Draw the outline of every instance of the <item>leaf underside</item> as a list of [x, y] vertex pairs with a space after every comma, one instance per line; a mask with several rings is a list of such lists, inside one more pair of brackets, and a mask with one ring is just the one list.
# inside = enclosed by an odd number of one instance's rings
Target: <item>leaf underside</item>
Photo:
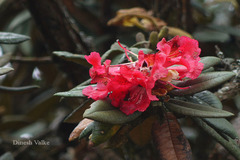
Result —
[[158, 154], [159, 152], [160, 159], [173, 160], [191, 160], [192, 158], [192, 154], [190, 146], [188, 141], [184, 135], [178, 122], [176, 118], [172, 113], [168, 112], [166, 115], [165, 119], [161, 125], [157, 120], [153, 125], [153, 129], [152, 132], [153, 136], [153, 140], [157, 148]]
[[23, 35], [14, 33], [4, 32], [0, 32], [0, 43], [5, 44], [17, 44], [25, 41], [30, 39], [30, 37]]

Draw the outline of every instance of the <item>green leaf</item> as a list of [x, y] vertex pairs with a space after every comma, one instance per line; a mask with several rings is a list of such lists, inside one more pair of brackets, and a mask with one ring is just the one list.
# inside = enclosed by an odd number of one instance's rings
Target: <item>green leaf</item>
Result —
[[[123, 49], [119, 46], [118, 42], [115, 42], [111, 45], [110, 50], [118, 50], [124, 52]], [[120, 42], [123, 47], [128, 47], [124, 44], [123, 44]]]
[[220, 132], [221, 133], [223, 133], [229, 136], [234, 139], [237, 139], [238, 137], [238, 135], [231, 123], [224, 118], [203, 118], [204, 121], [213, 128]]
[[223, 33], [227, 33], [232, 35], [235, 36], [240, 36], [240, 29], [236, 27], [226, 26], [220, 25], [222, 26], [218, 25], [210, 24], [211, 25], [207, 25], [207, 27], [221, 32]]
[[[139, 52], [139, 51], [143, 51], [145, 53], [143, 54], [148, 54], [154, 51], [148, 48], [139, 48], [131, 47], [130, 50], [131, 51], [136, 54], [140, 53]], [[135, 58], [137, 57], [133, 57]], [[136, 59], [136, 60], [137, 60], [138, 59]]]
[[94, 127], [95, 123], [98, 123], [94, 121], [88, 125], [81, 133], [79, 136], [79, 140], [83, 139], [83, 138], [87, 137], [91, 134]]
[[6, 53], [8, 54], [4, 54], [4, 55], [0, 57], [0, 67], [4, 66], [5, 65], [10, 61], [12, 54], [10, 53]]
[[[217, 130], [221, 134], [223, 133], [229, 136], [234, 139], [238, 138], [238, 135], [231, 123], [229, 123], [226, 119], [222, 118], [203, 118], [204, 121], [213, 128]], [[197, 98], [202, 101], [202, 102], [207, 104], [211, 106], [216, 108], [221, 109], [223, 108], [221, 101], [212, 93], [208, 91], [204, 91], [199, 93], [198, 93], [193, 96], [195, 98]], [[199, 100], [198, 103], [201, 103]]]
[[204, 91], [194, 94], [193, 98], [194, 97], [195, 97], [203, 101], [209, 105], [215, 108], [222, 109], [223, 107], [222, 103], [221, 102], [216, 95], [211, 92], [206, 90], [207, 91]]
[[0, 156], [0, 160], [14, 160], [14, 157], [12, 153], [11, 152], [8, 152], [4, 153], [4, 154]]
[[[107, 59], [111, 59], [111, 65], [116, 65], [124, 62], [126, 59], [125, 53], [123, 49], [122, 48], [118, 49], [120, 48], [116, 49], [111, 49], [104, 53], [102, 57], [102, 62], [103, 62]], [[138, 50], [137, 52], [138, 48], [129, 48], [129, 50], [137, 54], [138, 52]], [[132, 54], [128, 54], [130, 58], [131, 57], [133, 60], [134, 61], [138, 59], [136, 57], [131, 55]], [[126, 45], [121, 44], [124, 46]]]
[[89, 99], [83, 103], [78, 107], [70, 114], [66, 117], [68, 118], [65, 118], [64, 122], [69, 123], [76, 123], [80, 122], [83, 118], [83, 114], [86, 109], [90, 107], [90, 106], [93, 102], [93, 100]]
[[91, 143], [92, 141], [94, 145], [97, 145], [102, 143], [108, 140], [109, 139], [118, 131], [119, 127], [118, 125], [113, 125], [104, 123], [96, 122], [95, 122], [93, 126], [92, 133], [92, 135], [90, 137]]
[[202, 27], [202, 29], [193, 33], [193, 37], [197, 40], [201, 42], [226, 42], [230, 40], [230, 35], [228, 33], [220, 32], [215, 30], [209, 29], [203, 29]]
[[63, 92], [59, 92], [55, 94], [54, 95], [54, 96], [69, 97], [86, 97], [86, 96], [82, 94], [82, 90], [71, 90], [69, 91]]
[[188, 80], [177, 84], [178, 87], [190, 87], [187, 89], [175, 89], [170, 92], [172, 94], [180, 96], [188, 95], [192, 94], [215, 87], [218, 85], [219, 85], [233, 77], [235, 74], [236, 73], [226, 71], [222, 71], [220, 72], [211, 72], [203, 73], [197, 78], [193, 80]]
[[0, 32], [0, 43], [5, 44], [17, 44], [25, 41], [30, 39], [31, 38], [27, 36], [14, 33], [4, 32]]
[[[68, 91], [64, 92], [59, 92], [54, 94], [54, 96], [69, 97], [86, 97], [86, 96], [82, 94], [82, 90], [87, 87], [89, 86], [78, 86]], [[97, 85], [88, 85], [94, 87]]]
[[8, 73], [14, 70], [13, 68], [9, 67], [4, 67], [0, 68], [0, 75], [3, 75]]
[[127, 115], [122, 112], [118, 109], [111, 105], [110, 102], [109, 102], [105, 100], [98, 100], [91, 104], [91, 108], [87, 109], [84, 113], [83, 116], [84, 118], [88, 118], [93, 120], [105, 123], [114, 124], [123, 124], [131, 121], [135, 119], [142, 114], [140, 113], [142, 112], [134, 112], [133, 114], [129, 115]]
[[[141, 48], [131, 47], [129, 50], [134, 53], [138, 55], [139, 51], [143, 51], [145, 53], [143, 54], [148, 54], [152, 52], [152, 50], [147, 48]], [[139, 59], [137, 57], [131, 54], [129, 54], [129, 57], [131, 57], [133, 61], [137, 61]]]
[[78, 64], [80, 64], [89, 68], [92, 66], [92, 65], [88, 63], [84, 56], [85, 55], [74, 54], [69, 52], [63, 51], [54, 51], [53, 54], [59, 57], [64, 59], [65, 60], [74, 62]]
[[[125, 59], [125, 55], [124, 51], [119, 45], [116, 41], [115, 43], [113, 43], [108, 51], [107, 51], [101, 56], [102, 60], [101, 59], [102, 63], [107, 59], [111, 59], [111, 65], [114, 65], [122, 63]], [[128, 47], [126, 45], [122, 44], [120, 44], [124, 47]]]
[[172, 99], [165, 103], [166, 107], [172, 111], [177, 113], [180, 114], [188, 116], [199, 117], [209, 118], [226, 117], [233, 116], [233, 114], [229, 112], [214, 108], [210, 106], [197, 104], [195, 103], [187, 102], [179, 100], [173, 99]]
[[[119, 53], [116, 53], [115, 58], [114, 56], [111, 60], [111, 65], [115, 65], [123, 63], [126, 59], [125, 53], [121, 53], [123, 52]], [[116, 51], [115, 51], [113, 52], [118, 52]]]
[[39, 86], [35, 85], [31, 85], [33, 86], [28, 86], [16, 87], [12, 87], [0, 86], [0, 91], [2, 91], [6, 93], [17, 94], [23, 94], [35, 91], [37, 89], [39, 89]]
[[202, 73], [213, 72], [215, 71], [214, 67], [210, 67], [210, 68], [203, 70]]
[[193, 119], [202, 129], [216, 140], [230, 152], [236, 159], [240, 159], [240, 150], [238, 145], [231, 140], [232, 139], [227, 140], [224, 138], [210, 126], [205, 122], [202, 119], [198, 118], [193, 118]]
[[201, 58], [200, 62], [204, 64], [204, 66], [203, 70], [205, 70], [221, 62], [221, 59], [217, 57], [212, 56], [209, 56], [205, 57], [201, 57]]
[[[107, 51], [101, 56], [102, 60], [101, 59], [102, 63], [107, 59], [109, 59], [113, 60], [114, 58], [119, 57], [118, 61], [119, 60], [121, 59], [120, 56], [121, 58], [124, 54], [124, 50], [119, 46], [120, 45], [116, 42], [112, 44], [110, 49]], [[111, 65], [112, 63], [113, 65], [121, 63], [122, 62], [116, 63], [115, 64], [112, 60]], [[126, 45], [121, 44], [124, 46]]]
[[100, 144], [106, 141], [112, 137], [118, 130], [121, 127], [118, 125], [113, 125], [99, 122], [95, 121], [91, 123], [80, 133], [79, 139], [81, 139], [85, 137], [89, 136], [90, 140], [95, 146]]

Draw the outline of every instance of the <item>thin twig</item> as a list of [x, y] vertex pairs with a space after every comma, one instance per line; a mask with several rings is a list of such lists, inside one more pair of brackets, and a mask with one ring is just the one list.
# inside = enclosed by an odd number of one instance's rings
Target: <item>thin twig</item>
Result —
[[47, 56], [43, 57], [12, 57], [10, 61], [14, 63], [27, 63], [42, 64], [49, 63], [53, 63], [52, 58], [50, 56]]

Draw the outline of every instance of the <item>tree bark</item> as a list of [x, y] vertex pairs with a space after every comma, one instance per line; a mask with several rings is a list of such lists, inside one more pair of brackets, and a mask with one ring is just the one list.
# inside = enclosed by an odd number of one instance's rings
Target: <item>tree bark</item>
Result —
[[[44, 45], [46, 45], [48, 52], [59, 51], [66, 51], [71, 52], [77, 54], [86, 54], [90, 52], [88, 47], [81, 38], [78, 31], [74, 27], [71, 20], [72, 20], [70, 16], [61, 4], [61, 0], [57, 1], [53, 0], [44, 0], [40, 1], [32, 0], [24, 0], [25, 3], [33, 18], [35, 22], [37, 27], [40, 31], [44, 40]], [[88, 73], [86, 69], [80, 65], [70, 62], [63, 60], [58, 57], [53, 56], [54, 63], [57, 63], [60, 69], [67, 74], [68, 78], [72, 81], [73, 85], [76, 85], [83, 81], [88, 77]], [[84, 75], [86, 75], [84, 79]]]

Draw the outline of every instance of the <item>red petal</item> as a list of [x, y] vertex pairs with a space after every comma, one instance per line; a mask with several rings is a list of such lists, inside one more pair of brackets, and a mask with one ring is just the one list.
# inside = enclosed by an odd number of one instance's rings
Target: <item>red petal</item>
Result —
[[128, 115], [134, 113], [136, 111], [144, 112], [149, 106], [150, 104], [150, 100], [148, 98], [145, 88], [144, 88], [140, 86], [134, 86], [129, 90], [130, 94], [129, 98], [126, 102], [125, 100], [120, 107], [120, 110], [124, 112], [124, 113]]
[[89, 63], [96, 67], [99, 66], [101, 66], [101, 58], [99, 53], [97, 52], [91, 52], [89, 56], [84, 56], [85, 58], [88, 62]]
[[101, 83], [98, 83], [96, 87], [89, 86], [83, 89], [82, 93], [84, 93], [82, 94], [88, 96], [88, 98], [91, 98], [95, 100], [103, 99], [107, 97], [108, 95], [108, 91], [105, 85]]

